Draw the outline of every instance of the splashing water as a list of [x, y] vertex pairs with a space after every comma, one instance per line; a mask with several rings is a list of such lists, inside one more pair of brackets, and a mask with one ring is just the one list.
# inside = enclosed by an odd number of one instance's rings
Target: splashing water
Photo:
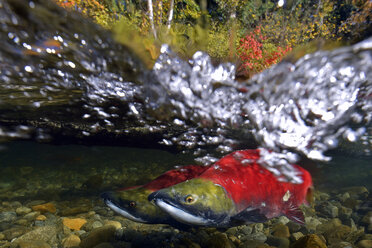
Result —
[[[283, 62], [257, 75], [244, 84], [234, 82], [234, 66], [229, 64], [213, 67], [208, 56], [198, 52], [189, 63], [182, 61], [173, 54], [167, 46], [163, 47], [162, 53], [154, 68], [160, 84], [147, 86], [151, 89], [150, 106], [158, 109], [162, 105], [172, 109], [169, 118], [177, 118], [179, 123], [193, 122], [199, 123], [199, 127], [217, 126], [223, 134], [230, 128], [239, 128], [254, 136], [260, 145], [273, 152], [261, 152], [263, 162], [273, 173], [297, 180], [288, 162], [292, 163], [298, 160], [297, 152], [311, 159], [325, 161], [330, 160], [323, 153], [337, 146], [340, 137], [353, 142], [360, 136], [367, 135], [372, 130], [368, 126], [372, 116], [372, 88], [370, 79], [372, 75], [372, 38], [359, 44], [330, 51], [321, 51], [307, 55], [295, 63]], [[210, 136], [203, 140], [218, 140], [225, 141], [224, 137], [214, 137]], [[201, 136], [195, 128], [188, 132]], [[225, 152], [229, 152], [232, 146], [227, 146]], [[178, 143], [181, 139], [172, 139]]]
[[[372, 143], [371, 133], [372, 103], [372, 38], [358, 44], [329, 51], [320, 51], [305, 56], [294, 63], [284, 61], [242, 83], [235, 81], [235, 66], [228, 63], [214, 66], [208, 55], [198, 51], [189, 62], [182, 60], [165, 45], [161, 48], [161, 54], [152, 70], [147, 70], [131, 51], [112, 40], [111, 34], [74, 13], [67, 12], [44, 0], [37, 2], [0, 0], [0, 138], [35, 138], [41, 140], [49, 139], [56, 135], [73, 136], [81, 139], [99, 136], [114, 139], [122, 137], [125, 142], [132, 139], [138, 142], [142, 138], [151, 137], [142, 142], [160, 143], [187, 151], [191, 150], [199, 162], [210, 163], [217, 159], [215, 154], [206, 152], [211, 146], [222, 155], [238, 148], [261, 146], [262, 164], [282, 179], [298, 182], [297, 174], [289, 164], [297, 161], [300, 154], [311, 159], [326, 161], [331, 159], [323, 154], [328, 150], [337, 147], [340, 141], [357, 141], [370, 154]], [[54, 17], [53, 21], [45, 19], [44, 13]]]

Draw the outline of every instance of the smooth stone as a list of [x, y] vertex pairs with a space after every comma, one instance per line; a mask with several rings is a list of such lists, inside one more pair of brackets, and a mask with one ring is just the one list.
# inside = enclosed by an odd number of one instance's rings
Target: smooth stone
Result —
[[357, 207], [361, 202], [362, 201], [353, 198], [349, 198], [347, 199], [343, 202], [343, 206], [353, 209]]
[[335, 207], [332, 203], [328, 202], [324, 202], [319, 205], [315, 206], [315, 209], [320, 213], [328, 217], [332, 218], [336, 218], [338, 215], [338, 209], [336, 205]]
[[240, 233], [243, 235], [249, 235], [251, 234], [253, 230], [251, 226], [246, 225], [240, 229]]
[[55, 213], [56, 211], [56, 209], [55, 204], [54, 204], [50, 202], [48, 203], [41, 204], [39, 205], [35, 205], [31, 207], [33, 211], [40, 211], [42, 213], [50, 212], [51, 213]]
[[293, 241], [297, 241], [298, 240], [304, 236], [304, 234], [300, 232], [296, 232], [291, 234], [291, 238]]
[[258, 223], [254, 225], [253, 228], [253, 233], [262, 232], [263, 232], [264, 225], [262, 223]]
[[277, 223], [280, 224], [286, 225], [286, 224], [290, 222], [290, 220], [285, 216], [281, 216], [277, 218]]
[[357, 243], [357, 247], [360, 248], [372, 248], [372, 240], [361, 240]]
[[327, 248], [326, 244], [325, 243], [318, 235], [314, 234], [310, 234], [303, 237], [298, 240], [291, 245], [291, 248]]
[[62, 222], [64, 226], [66, 226], [72, 230], [80, 230], [83, 225], [87, 223], [87, 220], [86, 220], [82, 218], [63, 218]]
[[262, 243], [262, 242], [254, 240], [247, 240], [245, 241], [239, 245], [239, 248], [257, 248], [265, 244]]
[[40, 215], [38, 216], [37, 216], [35, 220], [38, 221], [44, 221], [48, 218], [44, 215]]
[[14, 209], [21, 207], [23, 205], [18, 201], [13, 201], [15, 202], [10, 202], [10, 206]]
[[342, 241], [334, 244], [332, 244], [328, 247], [330, 248], [354, 248], [354, 246], [348, 242]]
[[366, 234], [364, 234], [361, 239], [364, 240], [372, 240], [372, 234], [368, 233]]
[[14, 248], [51, 248], [51, 246], [47, 243], [44, 241], [35, 240], [31, 240], [29, 241], [21, 241], [16, 243], [12, 243], [11, 247]]
[[20, 227], [13, 227], [7, 230], [3, 231], [4, 236], [5, 234], [6, 239], [10, 241], [22, 235], [27, 232], [28, 229], [27, 228], [23, 226], [18, 226]]
[[273, 227], [273, 233], [272, 235], [276, 237], [287, 238], [291, 237], [290, 236], [290, 234], [288, 226], [287, 226], [283, 224], [278, 224]]
[[122, 224], [120, 222], [111, 220], [108, 220], [104, 221], [104, 223], [105, 227], [107, 225], [111, 225], [115, 227], [117, 229], [118, 229], [122, 228]]
[[96, 248], [113, 248], [113, 247], [110, 243], [106, 242], [102, 243], [101, 243], [93, 247]]
[[327, 240], [330, 244], [337, 243], [340, 241], [344, 240], [350, 233], [351, 232], [351, 228], [348, 226], [344, 225], [340, 225], [332, 229], [327, 230], [324, 234]]
[[64, 239], [62, 241], [62, 247], [65, 248], [78, 247], [80, 245], [81, 241], [80, 238], [76, 235], [72, 234], [70, 235]]
[[347, 207], [342, 206], [338, 209], [339, 211], [339, 216], [341, 220], [345, 222], [346, 221], [350, 219], [353, 212], [351, 208], [347, 208]]
[[29, 221], [25, 219], [18, 219], [15, 223], [19, 225], [26, 226], [29, 224]]
[[268, 245], [273, 246], [279, 248], [288, 248], [290, 244], [290, 242], [288, 238], [281, 237], [269, 236], [268, 235], [266, 242]]
[[17, 219], [17, 215], [16, 212], [10, 211], [6, 211], [8, 212], [4, 212], [0, 213], [0, 222], [11, 222]]
[[343, 202], [350, 198], [350, 194], [347, 192], [345, 192], [345, 193], [339, 196], [340, 201]]
[[372, 211], [370, 211], [362, 217], [361, 222], [365, 225], [370, 225], [372, 222]]
[[315, 190], [314, 195], [315, 200], [326, 201], [328, 201], [330, 199], [330, 195], [324, 192], [316, 191]]
[[43, 200], [34, 200], [26, 204], [26, 206], [31, 207], [36, 205], [40, 205], [45, 203], [45, 201]]
[[93, 230], [94, 229], [102, 227], [104, 225], [101, 222], [93, 219], [89, 220], [80, 228], [83, 230], [88, 231], [88, 232]]
[[364, 199], [369, 195], [369, 192], [367, 188], [363, 186], [354, 186], [352, 187], [344, 188], [343, 190], [349, 193], [352, 198], [354, 194]]
[[95, 246], [101, 243], [113, 241], [115, 237], [115, 232], [116, 230], [114, 226], [108, 225], [109, 226], [104, 226], [93, 230], [81, 241], [80, 246], [82, 248], [90, 248]]
[[305, 226], [307, 230], [311, 232], [317, 230], [318, 226], [323, 224], [321, 223], [323, 222], [320, 222], [317, 218], [311, 217], [305, 217]]
[[[240, 232], [244, 233], [243, 232], [242, 230], [246, 227], [250, 227], [249, 226], [245, 226], [247, 225], [243, 226], [239, 231], [238, 227], [232, 227], [228, 229], [225, 233], [229, 235], [235, 235], [235, 236]], [[252, 230], [252, 228], [250, 228], [250, 233]], [[249, 232], [248, 234], [250, 234]]]
[[230, 241], [225, 233], [215, 233], [217, 234], [213, 234], [207, 242], [207, 247], [222, 248], [235, 248], [235, 245]]
[[326, 232], [330, 230], [333, 230], [338, 226], [342, 225], [342, 223], [340, 219], [336, 218], [334, 219], [328, 221], [328, 222], [321, 224], [316, 227], [316, 231], [322, 233]]
[[16, 209], [17, 216], [18, 215], [24, 215], [30, 213], [32, 210], [33, 209], [23, 206], [19, 207]]
[[251, 233], [253, 234], [240, 238], [243, 240], [254, 240], [259, 242], [264, 243], [267, 239], [266, 235], [263, 233]]
[[23, 218], [27, 219], [28, 220], [35, 220], [37, 216], [41, 215], [39, 214], [41, 213], [37, 211], [35, 212], [31, 212], [23, 216]]
[[50, 244], [54, 244], [57, 243], [57, 235], [58, 231], [56, 226], [53, 226], [49, 225], [47, 226], [37, 227], [31, 231], [24, 234], [12, 242], [17, 243], [25, 241], [30, 241], [37, 240], [46, 242]]
[[286, 225], [288, 226], [290, 233], [298, 232], [301, 228], [302, 226], [299, 224], [292, 221], [288, 222]]

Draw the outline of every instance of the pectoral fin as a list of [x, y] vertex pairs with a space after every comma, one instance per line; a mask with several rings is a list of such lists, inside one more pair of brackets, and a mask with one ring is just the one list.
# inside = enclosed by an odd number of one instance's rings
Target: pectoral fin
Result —
[[285, 214], [285, 216], [289, 219], [302, 225], [306, 224], [305, 223], [305, 219], [302, 210], [297, 206], [292, 206], [288, 208]]
[[260, 209], [256, 208], [250, 208], [250, 207], [246, 209], [235, 215], [231, 218], [232, 222], [241, 223], [241, 224], [256, 223], [266, 222], [268, 219], [265, 215], [260, 212]]

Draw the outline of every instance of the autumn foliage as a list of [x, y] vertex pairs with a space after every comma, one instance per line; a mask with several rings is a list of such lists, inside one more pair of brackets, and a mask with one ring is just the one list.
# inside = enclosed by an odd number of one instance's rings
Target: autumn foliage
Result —
[[241, 65], [237, 70], [246, 74], [250, 74], [262, 71], [263, 70], [280, 61], [284, 55], [290, 51], [292, 47], [286, 46], [285, 48], [271, 44], [266, 42], [268, 38], [261, 34], [261, 27], [257, 27], [255, 30], [249, 33], [244, 37], [240, 39], [239, 45], [237, 51], [239, 57], [241, 61]]
[[[202, 50], [208, 53], [216, 62], [230, 61], [239, 63], [238, 73], [248, 77], [267, 68], [281, 60], [289, 51], [304, 47], [317, 41], [329, 41], [356, 42], [372, 35], [370, 30], [372, 4], [371, 0], [342, 0], [338, 1], [326, 0], [302, 0], [284, 1], [285, 5], [281, 7], [277, 6], [278, 1], [240, 0], [147, 0], [142, 1], [130, 0], [54, 0], [61, 6], [67, 9], [80, 12], [106, 28], [113, 29], [118, 41], [128, 46], [137, 53], [142, 53], [135, 50], [140, 46], [144, 46], [139, 51], [145, 51], [143, 57], [151, 57], [149, 64], [153, 63], [159, 53], [160, 44], [167, 43], [182, 57], [189, 58], [196, 50]], [[171, 8], [175, 13], [170, 27], [167, 22]], [[152, 3], [153, 13], [153, 19], [149, 18], [149, 3]], [[135, 30], [136, 34], [128, 35], [128, 29]], [[206, 5], [207, 11], [202, 12], [203, 1]], [[156, 31], [157, 35], [152, 34], [153, 25]], [[308, 51], [297, 53], [302, 56]]]

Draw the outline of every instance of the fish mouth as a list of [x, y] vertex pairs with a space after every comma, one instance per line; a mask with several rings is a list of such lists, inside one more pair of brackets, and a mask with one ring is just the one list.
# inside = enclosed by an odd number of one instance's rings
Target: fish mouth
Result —
[[105, 192], [100, 195], [106, 205], [115, 212], [125, 217], [126, 218], [136, 222], [144, 223], [148, 223], [148, 222], [138, 217], [136, 217], [129, 213], [125, 208], [121, 207], [120, 203], [120, 199], [119, 199], [115, 196], [115, 192]]
[[184, 208], [178, 204], [174, 203], [167, 195], [163, 194], [160, 192], [155, 192], [151, 194], [150, 194], [148, 198], [149, 201], [153, 201], [159, 208], [168, 214], [173, 218], [178, 221], [185, 224], [202, 226], [206, 226], [210, 224], [210, 220], [204, 218], [194, 214], [190, 211], [188, 211]]

